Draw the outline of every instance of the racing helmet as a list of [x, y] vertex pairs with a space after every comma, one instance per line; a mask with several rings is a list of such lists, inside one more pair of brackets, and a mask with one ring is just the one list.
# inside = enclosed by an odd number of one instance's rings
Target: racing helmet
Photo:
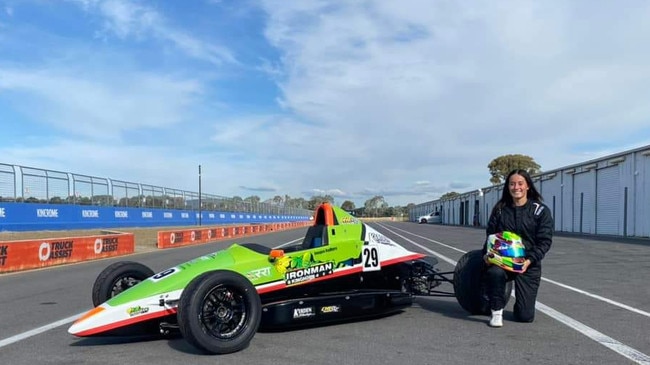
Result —
[[506, 270], [519, 273], [521, 272], [525, 261], [525, 249], [521, 237], [515, 233], [506, 231], [489, 235], [487, 239], [487, 261], [492, 264], [500, 267]]

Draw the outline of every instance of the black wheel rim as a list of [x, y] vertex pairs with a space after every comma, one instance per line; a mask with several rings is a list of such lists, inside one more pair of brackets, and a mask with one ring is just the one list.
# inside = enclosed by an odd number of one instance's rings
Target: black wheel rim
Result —
[[224, 286], [219, 286], [211, 290], [204, 298], [199, 314], [199, 320], [205, 332], [214, 338], [223, 339], [229, 339], [235, 337], [244, 330], [246, 321], [248, 317], [247, 312], [248, 307], [241, 291], [235, 288]]
[[132, 287], [141, 282], [142, 280], [138, 278], [131, 276], [124, 276], [117, 279], [113, 284], [111, 291], [111, 298]]

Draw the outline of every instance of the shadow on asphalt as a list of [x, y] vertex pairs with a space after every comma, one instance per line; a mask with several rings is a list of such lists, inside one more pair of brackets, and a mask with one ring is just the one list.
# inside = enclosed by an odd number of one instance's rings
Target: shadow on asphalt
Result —
[[126, 336], [98, 337], [94, 337], [82, 338], [70, 344], [70, 346], [77, 347], [102, 346], [106, 346], [126, 344], [140, 342], [147, 342], [160, 340], [164, 338], [161, 335], [156, 334], [152, 335]]
[[[489, 317], [488, 315], [473, 315], [464, 310], [456, 301], [443, 300], [432, 297], [418, 297], [415, 304], [419, 305], [424, 310], [437, 313], [450, 318], [472, 322], [478, 322], [487, 324]], [[503, 313], [504, 320], [516, 322], [516, 321], [512, 312], [512, 301], [506, 307]]]
[[417, 297], [416, 303], [424, 310], [437, 313], [450, 318], [472, 322], [486, 322], [486, 316], [480, 315], [473, 315], [464, 310], [456, 301], [444, 300], [433, 297]]
[[149, 335], [127, 336], [95, 337], [83, 338], [74, 342], [69, 346], [78, 347], [111, 346], [116, 345], [120, 345], [136, 343], [143, 343], [155, 341], [166, 341], [169, 347], [177, 351], [184, 353], [196, 355], [211, 355], [194, 347], [184, 340], [180, 332], [172, 332], [166, 335], [155, 334]]

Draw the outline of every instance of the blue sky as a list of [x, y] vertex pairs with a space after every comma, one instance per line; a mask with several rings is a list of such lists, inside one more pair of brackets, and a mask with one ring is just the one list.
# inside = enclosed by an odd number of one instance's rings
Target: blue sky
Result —
[[349, 199], [359, 206], [374, 195], [382, 195], [391, 206], [426, 202], [450, 191], [464, 192], [489, 185], [488, 162], [508, 152], [530, 155], [545, 171], [650, 144], [650, 2], [627, 0], [620, 2], [566, 1], [302, 1], [199, 0], [187, 1], [83, 0], [0, 0], [0, 163], [30, 166], [198, 192], [197, 165], [202, 165], [203, 192], [224, 196], [303, 197], [324, 194], [334, 195], [337, 205]]

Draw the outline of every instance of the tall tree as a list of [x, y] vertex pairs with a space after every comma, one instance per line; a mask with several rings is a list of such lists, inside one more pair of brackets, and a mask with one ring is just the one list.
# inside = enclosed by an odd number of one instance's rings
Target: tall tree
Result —
[[453, 191], [443, 194], [440, 198], [441, 200], [450, 199], [452, 199], [460, 195], [460, 193]]
[[355, 210], [355, 206], [354, 202], [350, 201], [351, 200], [347, 200], [342, 203], [341, 208], [347, 211], [351, 211]]
[[252, 195], [252, 196], [247, 197], [243, 200], [245, 204], [245, 211], [249, 212], [253, 212], [258, 210], [258, 206], [261, 199], [260, 197], [256, 195]]
[[383, 196], [375, 196], [372, 198], [367, 200], [364, 205], [365, 211], [366, 216], [371, 216], [373, 217], [382, 216], [388, 205], [385, 201]]
[[307, 209], [314, 210], [322, 203], [324, 202], [328, 202], [332, 204], [334, 203], [334, 199], [331, 195], [319, 196], [314, 196], [308, 201], [307, 205]]
[[285, 201], [283, 197], [279, 195], [276, 195], [272, 200], [274, 204], [280, 205], [284, 204]]
[[252, 203], [254, 204], [258, 204], [261, 200], [261, 198], [260, 197], [256, 195], [252, 195], [252, 196], [247, 197], [243, 200], [246, 202]]
[[416, 205], [412, 203], [408, 203], [410, 204], [406, 206], [399, 206], [392, 207], [392, 212], [388, 215], [398, 217], [408, 216], [408, 210], [409, 210], [408, 206], [411, 205], [415, 206]]
[[307, 203], [304, 198], [292, 198], [288, 195], [285, 195], [285, 206], [293, 208], [308, 209], [307, 204]]
[[233, 196], [232, 201], [231, 199], [232, 209], [235, 211], [240, 212], [245, 210], [244, 207], [245, 204], [244, 203], [243, 199], [239, 196]]
[[515, 169], [521, 169], [526, 171], [531, 175], [536, 174], [541, 172], [540, 167], [534, 160], [532, 157], [520, 154], [509, 154], [507, 155], [500, 156], [492, 160], [487, 166], [491, 175], [490, 182], [495, 185], [505, 181], [508, 174]]

